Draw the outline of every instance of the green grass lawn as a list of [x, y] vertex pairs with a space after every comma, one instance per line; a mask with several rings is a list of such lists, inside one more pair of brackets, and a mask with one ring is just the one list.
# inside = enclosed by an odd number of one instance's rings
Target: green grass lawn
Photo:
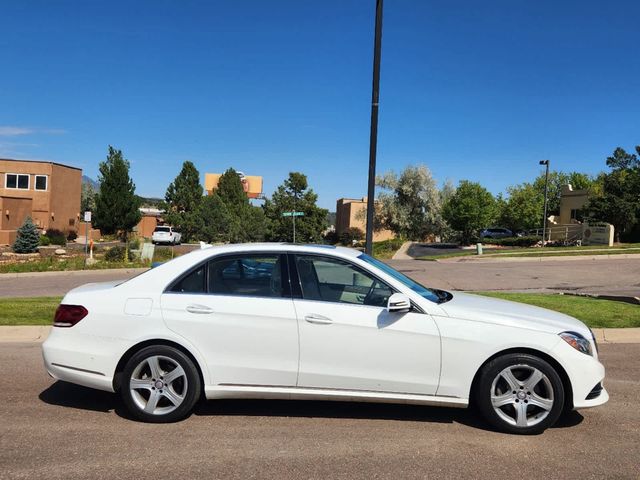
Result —
[[621, 302], [569, 295], [522, 293], [498, 292], [471, 292], [487, 296], [529, 304], [560, 312], [576, 318], [582, 321], [590, 327], [605, 328], [615, 328], [640, 327], [640, 306]]
[[[564, 313], [577, 318], [581, 320], [591, 327], [640, 327], [640, 306], [618, 302], [566, 295], [492, 292], [473, 292], [483, 295], [535, 305]], [[32, 297], [30, 298], [0, 298], [0, 325], [50, 325], [56, 308], [62, 297]]]
[[51, 325], [55, 311], [62, 297], [32, 297], [28, 298], [0, 298], [0, 325]]
[[373, 253], [374, 257], [382, 260], [387, 259], [391, 259], [396, 252], [404, 243], [404, 239], [395, 238], [393, 239], [385, 240], [383, 241], [373, 242]]

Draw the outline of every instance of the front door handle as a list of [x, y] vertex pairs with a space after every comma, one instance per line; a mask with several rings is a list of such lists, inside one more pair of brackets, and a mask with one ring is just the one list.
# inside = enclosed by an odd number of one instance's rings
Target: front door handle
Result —
[[191, 313], [198, 314], [211, 314], [215, 311], [211, 308], [203, 305], [191, 304], [186, 307], [186, 310]]
[[312, 324], [322, 324], [324, 325], [331, 324], [334, 322], [329, 318], [325, 317], [321, 315], [313, 314], [311, 314], [304, 317], [305, 321]]

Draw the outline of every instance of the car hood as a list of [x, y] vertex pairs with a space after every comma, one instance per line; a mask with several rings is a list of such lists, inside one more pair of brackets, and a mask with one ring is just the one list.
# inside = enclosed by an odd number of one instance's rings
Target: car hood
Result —
[[573, 331], [581, 334], [586, 338], [591, 338], [590, 329], [582, 322], [570, 316], [543, 308], [505, 300], [458, 292], [453, 292], [453, 298], [439, 306], [451, 317], [467, 320], [471, 320], [548, 332], [556, 334], [565, 331]]

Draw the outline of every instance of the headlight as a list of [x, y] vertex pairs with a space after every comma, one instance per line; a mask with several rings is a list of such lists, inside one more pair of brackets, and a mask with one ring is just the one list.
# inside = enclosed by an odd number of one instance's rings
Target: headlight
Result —
[[564, 332], [559, 334], [560, 337], [571, 346], [582, 353], [593, 356], [593, 353], [591, 343], [581, 335], [575, 332]]

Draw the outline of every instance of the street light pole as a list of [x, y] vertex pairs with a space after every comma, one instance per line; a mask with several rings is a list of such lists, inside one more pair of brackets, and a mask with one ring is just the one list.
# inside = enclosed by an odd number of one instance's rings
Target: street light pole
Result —
[[380, 62], [381, 56], [382, 24], [383, 0], [376, 0], [375, 32], [374, 43], [373, 76], [372, 92], [371, 115], [370, 138], [367, 208], [366, 223], [366, 229], [365, 252], [371, 256], [373, 247], [373, 237], [374, 207], [377, 142], [378, 117], [379, 101]]
[[547, 212], [548, 204], [548, 190], [549, 168], [549, 160], [542, 160], [538, 163], [541, 165], [545, 165], [546, 167], [545, 179], [544, 198], [544, 203], [543, 226], [543, 233], [542, 246], [544, 246], [546, 239]]

